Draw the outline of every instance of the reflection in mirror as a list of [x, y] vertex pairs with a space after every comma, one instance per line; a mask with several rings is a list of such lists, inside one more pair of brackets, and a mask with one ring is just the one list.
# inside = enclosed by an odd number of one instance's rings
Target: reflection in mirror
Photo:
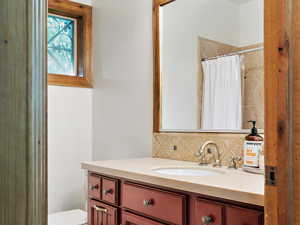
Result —
[[160, 7], [159, 27], [160, 35], [160, 43], [161, 115], [161, 130], [189, 130], [236, 131], [247, 129], [251, 126], [247, 121], [256, 120], [258, 129], [264, 129], [264, 97], [263, 34], [263, 0], [177, 0], [169, 4]]

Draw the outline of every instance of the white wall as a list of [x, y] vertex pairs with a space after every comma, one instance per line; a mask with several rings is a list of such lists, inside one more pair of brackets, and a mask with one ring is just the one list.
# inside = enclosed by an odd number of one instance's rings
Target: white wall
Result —
[[152, 51], [152, 0], [96, 0], [94, 4], [94, 63], [95, 85], [93, 93], [93, 160], [124, 158], [150, 156], [152, 149]]
[[83, 4], [92, 5], [93, 1], [94, 0], [72, 0], [75, 2], [82, 3]]
[[[80, 167], [82, 161], [92, 161], [92, 89], [53, 86], [49, 86], [48, 89], [48, 202], [48, 212], [51, 213], [66, 210], [80, 208], [84, 208], [85, 202], [84, 185], [86, 181], [86, 177]], [[76, 0], [79, 2], [91, 5], [91, 0]]]
[[[49, 213], [76, 208], [83, 208], [85, 199], [84, 186], [86, 179], [80, 167], [80, 162], [85, 161], [150, 156], [152, 149], [152, 32], [152, 0], [132, 0], [128, 1], [120, 0], [96, 0], [94, 4], [94, 71], [95, 87], [91, 89], [85, 89], [49, 86], [49, 127], [48, 131], [49, 143]], [[87, 0], [83, 2], [89, 4], [92, 2]]]
[[163, 25], [162, 56], [163, 60], [161, 68], [163, 85], [162, 94], [163, 107], [162, 110], [162, 126], [166, 129], [199, 129], [198, 108], [199, 101], [197, 91], [198, 85], [198, 67], [199, 63], [198, 50], [198, 36], [233, 45], [238, 45], [239, 41], [239, 6], [224, 0], [179, 0], [163, 7]]
[[70, 209], [83, 208], [85, 199], [84, 190], [85, 177], [83, 172], [79, 166], [82, 161], [92, 161], [92, 89], [49, 86], [48, 91], [48, 179], [48, 185], [49, 213]]
[[264, 1], [260, 0], [253, 0], [248, 3], [244, 4], [243, 3], [240, 7], [239, 17], [240, 35], [240, 41], [239, 46], [244, 46], [251, 45], [259, 43], [263, 43], [264, 39]]

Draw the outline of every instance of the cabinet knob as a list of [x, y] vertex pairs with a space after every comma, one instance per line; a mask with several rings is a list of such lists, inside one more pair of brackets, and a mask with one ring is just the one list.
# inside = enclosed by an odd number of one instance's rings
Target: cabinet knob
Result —
[[102, 191], [103, 195], [112, 194], [113, 192], [113, 190], [111, 189], [105, 189]]
[[94, 190], [99, 188], [99, 185], [90, 185], [89, 188], [89, 190]]
[[148, 200], [143, 200], [143, 205], [145, 206], [149, 206], [154, 204], [154, 203], [152, 199]]
[[203, 216], [201, 219], [203, 224], [206, 225], [212, 224], [214, 221], [212, 217], [210, 216]]

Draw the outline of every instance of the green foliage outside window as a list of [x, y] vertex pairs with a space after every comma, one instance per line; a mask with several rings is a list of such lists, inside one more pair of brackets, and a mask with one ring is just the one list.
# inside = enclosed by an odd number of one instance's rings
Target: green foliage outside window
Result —
[[75, 32], [76, 20], [51, 14], [48, 17], [48, 73], [55, 74], [74, 75], [76, 74], [75, 65], [75, 40], [76, 40], [75, 36]]

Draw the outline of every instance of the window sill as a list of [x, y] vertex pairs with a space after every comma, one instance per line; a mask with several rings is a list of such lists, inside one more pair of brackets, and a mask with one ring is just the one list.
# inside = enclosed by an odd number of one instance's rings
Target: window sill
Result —
[[75, 87], [88, 88], [93, 88], [91, 80], [89, 80], [85, 77], [70, 76], [64, 75], [52, 74], [48, 74], [48, 85], [60, 86]]

